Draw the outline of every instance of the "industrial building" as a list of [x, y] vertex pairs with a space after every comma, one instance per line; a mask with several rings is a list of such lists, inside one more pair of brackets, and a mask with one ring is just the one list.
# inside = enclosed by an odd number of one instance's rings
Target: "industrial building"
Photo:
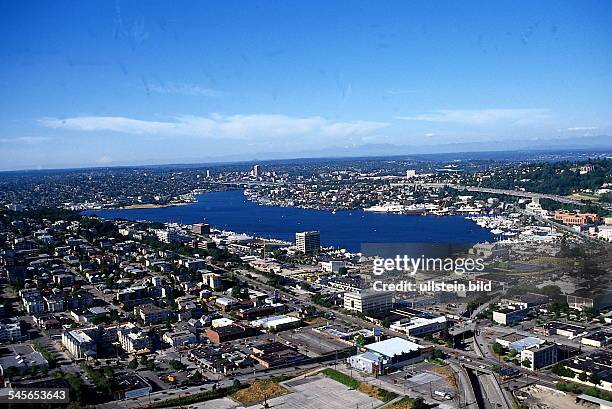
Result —
[[393, 369], [400, 368], [406, 365], [418, 362], [424, 359], [421, 348], [422, 347], [417, 344], [399, 337], [396, 337], [366, 345], [359, 349], [362, 352], [347, 359], [348, 365], [356, 369], [373, 374], [383, 374]]
[[430, 318], [422, 317], [415, 317], [403, 319], [394, 323], [390, 327], [390, 329], [398, 332], [402, 332], [413, 337], [421, 337], [441, 331], [447, 328], [447, 319], [443, 316]]

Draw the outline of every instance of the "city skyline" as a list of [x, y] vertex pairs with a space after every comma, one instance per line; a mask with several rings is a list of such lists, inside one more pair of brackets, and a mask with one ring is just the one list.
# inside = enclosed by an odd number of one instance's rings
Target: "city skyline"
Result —
[[255, 408], [519, 409], [612, 407], [612, 80], [612, 4], [609, 0], [516, 2], [508, 0], [315, 1], [144, 1], [11, 0], [0, 3], [0, 222], [0, 404], [59, 409]]
[[2, 19], [3, 40], [0, 85], [5, 97], [0, 116], [0, 155], [2, 170], [69, 167], [186, 163], [226, 160], [274, 159], [281, 153], [285, 157], [356, 155], [369, 147], [403, 147], [403, 153], [423, 153], [483, 146], [514, 147], [519, 140], [524, 148], [583, 142], [592, 147], [605, 140], [612, 130], [610, 102], [612, 62], [609, 51], [611, 6], [606, 2], [572, 3], [539, 2], [535, 4], [435, 2], [390, 3], [383, 9], [362, 1], [349, 8], [336, 4], [239, 3], [234, 5], [184, 3], [179, 7], [120, 3], [72, 4], [67, 2], [6, 4]]

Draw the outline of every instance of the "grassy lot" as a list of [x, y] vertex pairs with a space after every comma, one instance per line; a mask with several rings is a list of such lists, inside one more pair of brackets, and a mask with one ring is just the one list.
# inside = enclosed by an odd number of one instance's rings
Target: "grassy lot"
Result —
[[412, 398], [406, 397], [393, 404], [387, 407], [386, 409], [425, 409], [431, 407], [425, 403], [422, 398], [418, 398], [414, 399]]
[[377, 387], [364, 382], [361, 382], [341, 372], [330, 368], [327, 368], [320, 372], [326, 376], [352, 389], [358, 390], [372, 397], [380, 400], [384, 402], [389, 402], [398, 396], [397, 394]]
[[453, 371], [447, 366], [443, 367], [440, 367], [434, 368], [433, 367], [431, 371], [441, 376], [442, 376], [449, 386], [455, 389], [457, 389], [458, 386]]
[[287, 389], [275, 382], [270, 380], [260, 380], [254, 382], [249, 386], [232, 394], [232, 398], [243, 404], [248, 405], [264, 401], [265, 399], [269, 399], [283, 395], [289, 392]]
[[330, 368], [327, 368], [320, 372], [330, 378], [352, 389], [358, 389], [360, 382], [349, 376], [345, 374]]
[[600, 199], [598, 196], [592, 195], [585, 193], [574, 193], [570, 195], [571, 198], [581, 200], [585, 200], [594, 202], [598, 202]]

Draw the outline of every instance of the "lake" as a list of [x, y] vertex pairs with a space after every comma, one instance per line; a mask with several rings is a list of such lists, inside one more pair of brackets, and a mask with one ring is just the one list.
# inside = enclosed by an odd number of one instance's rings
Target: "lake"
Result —
[[248, 200], [240, 190], [208, 193], [198, 196], [196, 202], [188, 205], [149, 209], [114, 209], [85, 211], [84, 214], [94, 214], [107, 219], [121, 219], [163, 222], [175, 222], [186, 224], [205, 222], [219, 229], [229, 230], [263, 237], [294, 241], [296, 231], [317, 230], [321, 232], [321, 242], [323, 246], [343, 247], [350, 251], [359, 251], [362, 243], [472, 243], [486, 241], [493, 241], [493, 234], [461, 216], [419, 216], [366, 212], [360, 210], [331, 212], [320, 210], [260, 205]]

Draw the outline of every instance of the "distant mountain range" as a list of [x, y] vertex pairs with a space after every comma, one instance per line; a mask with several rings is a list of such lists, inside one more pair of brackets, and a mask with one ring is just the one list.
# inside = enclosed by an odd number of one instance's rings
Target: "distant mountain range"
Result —
[[468, 157], [482, 159], [499, 159], [503, 157], [514, 160], [524, 160], [528, 156], [535, 156], [539, 151], [558, 152], [583, 151], [590, 155], [590, 151], [605, 155], [612, 154], [612, 136], [606, 135], [569, 138], [539, 139], [524, 139], [505, 141], [497, 140], [478, 142], [452, 143], [432, 145], [365, 144], [346, 147], [341, 146], [319, 149], [279, 152], [257, 152], [250, 154], [239, 153], [228, 155], [214, 155], [202, 157], [185, 157], [170, 159], [165, 161], [155, 160], [146, 160], [136, 163], [110, 163], [103, 165], [86, 164], [67, 166], [55, 166], [50, 169], [102, 168], [109, 167], [169, 166], [178, 167], [187, 167], [227, 163], [303, 159], [332, 158], [352, 158], [427, 155], [441, 158], [450, 159], [458, 154], [463, 158]]
[[227, 155], [196, 159], [191, 159], [195, 162], [223, 162], [253, 160], [266, 160], [304, 158], [357, 157], [432, 154], [466, 152], [485, 152], [559, 150], [612, 150], [612, 136], [606, 135], [569, 138], [541, 139], [528, 139], [505, 141], [496, 140], [484, 142], [451, 143], [434, 145], [365, 144], [347, 147], [338, 147], [287, 152], [263, 152], [255, 153], [248, 157], [243, 154]]

